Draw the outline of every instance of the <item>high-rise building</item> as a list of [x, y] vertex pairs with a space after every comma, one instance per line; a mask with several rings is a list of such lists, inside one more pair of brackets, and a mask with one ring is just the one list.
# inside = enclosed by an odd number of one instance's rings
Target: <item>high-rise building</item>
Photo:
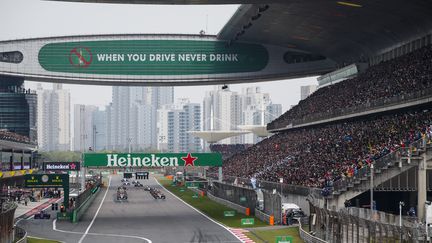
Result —
[[[253, 86], [251, 87], [243, 88], [241, 94], [231, 91], [227, 88], [223, 89], [219, 86], [214, 88], [214, 90], [206, 92], [203, 103], [203, 130], [227, 131], [238, 130], [238, 125], [259, 125], [264, 126], [282, 114], [282, 106], [279, 104], [272, 104], [269, 93], [262, 93], [260, 87]], [[241, 143], [255, 143], [261, 140], [256, 135], [251, 134], [244, 135], [233, 137], [219, 141], [218, 143], [234, 144]]]
[[43, 89], [41, 84], [38, 84], [37, 91], [38, 97], [37, 120], [38, 126], [37, 130], [39, 135], [38, 138], [38, 143], [41, 150], [48, 151], [66, 151], [70, 150], [70, 94], [68, 90], [62, 89], [62, 84], [53, 84], [53, 89], [51, 90]]
[[96, 151], [106, 150], [108, 148], [107, 143], [107, 114], [107, 110], [103, 110], [95, 109], [97, 110], [93, 111], [92, 118], [92, 129], [93, 135], [92, 148]]
[[306, 98], [317, 90], [318, 85], [308, 85], [307, 86], [303, 86], [299, 87], [301, 88], [301, 93], [300, 91], [301, 96], [300, 99], [302, 100], [306, 99]]
[[23, 84], [24, 83], [23, 79], [10, 77], [0, 77], [0, 128], [12, 132], [28, 137], [32, 143], [37, 141], [36, 121], [37, 119], [37, 96], [35, 92], [28, 89], [24, 89]]
[[[242, 125], [256, 125], [267, 126], [265, 125], [281, 115], [282, 111], [282, 107], [281, 104], [272, 104], [269, 93], [262, 93], [260, 87], [253, 86], [242, 89], [242, 101], [243, 110]], [[244, 134], [244, 143], [253, 144], [263, 140], [252, 133]]]
[[74, 104], [74, 124], [73, 151], [87, 151], [91, 148], [93, 150], [95, 134], [95, 128], [93, 122], [93, 112], [97, 111], [97, 107], [92, 105]]
[[[203, 104], [204, 111], [203, 112], [203, 130], [226, 131], [238, 130], [237, 126], [241, 125], [242, 117], [242, 101], [241, 96], [236, 92], [230, 91], [229, 88], [222, 89], [221, 86], [216, 86], [214, 90], [206, 93]], [[242, 136], [237, 136], [222, 140], [218, 143], [233, 144], [242, 143]]]
[[200, 104], [194, 103], [190, 103], [188, 99], [181, 99], [175, 104], [170, 104], [164, 105], [157, 111], [158, 117], [157, 128], [158, 134], [157, 138], [158, 150], [170, 152], [200, 152], [202, 149], [200, 139], [191, 135], [188, 131], [199, 131], [201, 127], [201, 109]]
[[157, 121], [157, 110], [163, 105], [173, 103], [174, 95], [174, 91], [173, 87], [113, 87], [112, 103], [107, 111], [107, 128], [107, 140], [108, 148], [118, 150], [126, 150], [130, 147], [134, 150], [156, 149], [157, 145], [156, 123]]

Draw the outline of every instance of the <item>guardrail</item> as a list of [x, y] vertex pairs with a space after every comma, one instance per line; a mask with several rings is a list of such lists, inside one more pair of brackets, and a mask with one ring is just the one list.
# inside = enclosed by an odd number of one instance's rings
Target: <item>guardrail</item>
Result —
[[17, 207], [17, 204], [16, 204], [12, 202], [5, 202], [1, 204], [0, 213], [0, 242], [13, 242], [14, 236], [13, 232], [14, 220], [14, 214]]
[[16, 226], [14, 228], [14, 235], [15, 243], [27, 243], [27, 233], [23, 228]]
[[303, 227], [301, 223], [301, 220], [298, 220], [299, 224], [299, 234], [301, 239], [307, 243], [327, 243], [327, 241], [321, 239], [315, 236], [314, 236], [303, 229]]
[[[278, 192], [282, 189], [282, 194], [293, 194], [305, 196], [312, 194], [317, 198], [322, 198], [320, 193], [322, 189], [316, 188], [312, 188], [303, 186], [287, 184], [261, 180], [256, 180], [256, 186], [259, 188], [269, 190], [267, 191], [271, 191], [276, 188]], [[232, 176], [223, 175], [223, 182], [231, 184], [235, 184], [234, 183], [237, 178], [237, 182], [236, 186], [241, 186], [251, 188], [253, 188], [251, 183], [250, 178], [244, 178]], [[217, 173], [208, 173], [207, 176], [215, 180], [219, 179]]]
[[270, 223], [270, 218], [271, 216], [257, 209], [255, 209], [255, 216], [262, 221], [269, 223]]
[[235, 210], [240, 213], [245, 214], [246, 210], [246, 209], [247, 208], [240, 205], [236, 204], [224, 199], [217, 197], [213, 195], [209, 192], [207, 192], [207, 194], [208, 198], [214, 201], [231, 208]]
[[99, 191], [100, 191], [100, 186], [95, 187], [98, 189], [94, 190], [96, 188], [90, 188], [85, 191], [89, 191], [84, 194], [88, 197], [83, 201], [81, 201], [79, 206], [75, 208], [72, 212], [71, 220], [73, 223], [77, 223], [80, 219], [81, 217], [94, 199]]

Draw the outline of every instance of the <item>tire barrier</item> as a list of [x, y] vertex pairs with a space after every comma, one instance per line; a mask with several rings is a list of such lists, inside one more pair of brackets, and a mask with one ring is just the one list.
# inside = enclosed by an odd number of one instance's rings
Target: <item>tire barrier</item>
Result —
[[17, 204], [10, 202], [4, 202], [0, 204], [0, 243], [9, 243], [14, 242], [14, 214], [17, 207]]

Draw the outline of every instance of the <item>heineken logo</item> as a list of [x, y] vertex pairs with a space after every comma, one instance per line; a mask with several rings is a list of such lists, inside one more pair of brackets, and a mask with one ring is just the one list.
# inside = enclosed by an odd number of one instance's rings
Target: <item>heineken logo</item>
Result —
[[78, 162], [45, 162], [44, 164], [44, 168], [46, 171], [57, 170], [67, 171], [72, 170], [80, 170], [80, 163]]
[[128, 154], [106, 153], [84, 153], [84, 166], [89, 167], [89, 166], [114, 167], [161, 167], [192, 166], [222, 166], [222, 159], [220, 153], [138, 153]]

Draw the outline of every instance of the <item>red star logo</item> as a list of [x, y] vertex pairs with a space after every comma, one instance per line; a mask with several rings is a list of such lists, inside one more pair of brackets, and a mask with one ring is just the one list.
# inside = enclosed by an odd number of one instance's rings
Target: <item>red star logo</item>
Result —
[[188, 153], [187, 157], [182, 157], [181, 159], [185, 161], [184, 167], [185, 166], [194, 166], [194, 162], [197, 158], [198, 157], [193, 157], [192, 158], [191, 153]]
[[71, 163], [70, 165], [70, 169], [73, 170], [75, 170], [76, 166], [75, 163]]

